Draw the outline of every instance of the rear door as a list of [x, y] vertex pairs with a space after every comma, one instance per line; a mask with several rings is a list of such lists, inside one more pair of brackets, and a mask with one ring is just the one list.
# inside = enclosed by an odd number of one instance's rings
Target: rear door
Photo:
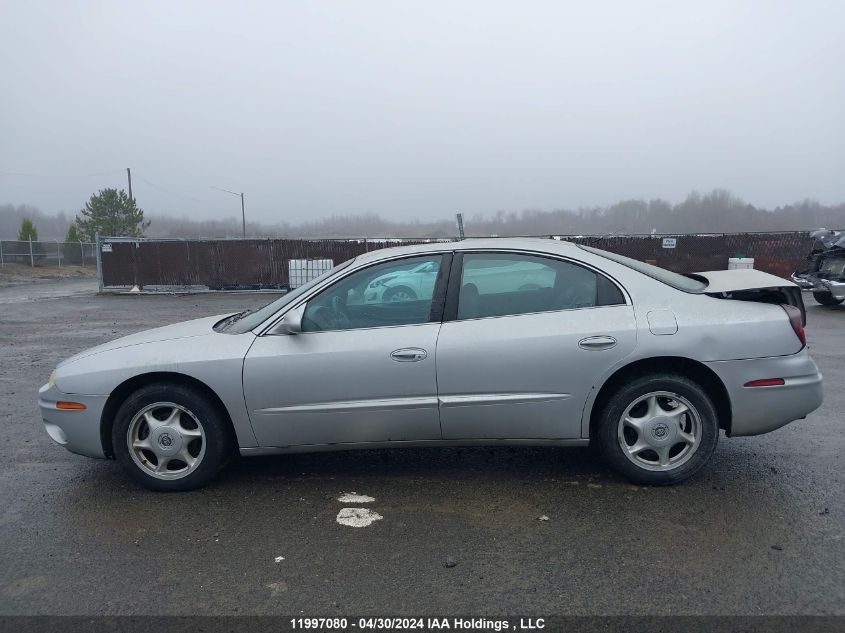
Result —
[[444, 439], [572, 439], [581, 437], [581, 416], [589, 391], [608, 368], [632, 352], [637, 338], [633, 310], [617, 284], [601, 273], [571, 261], [523, 253], [482, 252], [455, 255], [443, 322], [437, 344], [437, 375], [441, 425]]

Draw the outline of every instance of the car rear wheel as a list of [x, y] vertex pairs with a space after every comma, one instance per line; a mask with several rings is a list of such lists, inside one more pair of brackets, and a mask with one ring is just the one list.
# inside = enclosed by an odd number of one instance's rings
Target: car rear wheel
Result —
[[232, 452], [232, 441], [228, 422], [218, 409], [200, 392], [187, 386], [160, 383], [146, 386], [133, 393], [119, 408], [112, 430], [112, 440], [116, 459], [133, 479], [148, 488], [160, 491], [185, 491], [203, 486], [215, 476], [228, 460]]
[[597, 421], [596, 438], [603, 453], [612, 467], [629, 479], [637, 483], [649, 485], [663, 485], [677, 483], [694, 475], [710, 458], [718, 442], [719, 429], [717, 413], [711, 399], [703, 388], [685, 376], [669, 374], [657, 374], [636, 379], [618, 389], [610, 398], [600, 413]]
[[822, 305], [827, 306], [833, 306], [840, 305], [845, 299], [838, 299], [833, 297], [831, 293], [825, 292], [814, 291], [813, 296], [816, 301]]

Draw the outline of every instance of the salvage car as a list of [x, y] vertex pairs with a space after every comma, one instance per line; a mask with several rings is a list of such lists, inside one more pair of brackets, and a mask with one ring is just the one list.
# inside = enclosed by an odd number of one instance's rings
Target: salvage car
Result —
[[[84, 351], [59, 364], [39, 393], [40, 409], [48, 435], [73, 453], [117, 460], [135, 480], [154, 490], [189, 490], [209, 482], [231, 457], [361, 448], [500, 445], [598, 446], [609, 464], [634, 483], [669, 484], [688, 479], [708, 462], [722, 433], [730, 437], [762, 434], [805, 416], [822, 404], [822, 377], [806, 347], [801, 290], [792, 282], [755, 270], [719, 271], [682, 275], [604, 251], [555, 240], [529, 239], [487, 239], [408, 246], [371, 252], [344, 263], [256, 311], [207, 317], [134, 334]], [[436, 270], [435, 283], [409, 300], [361, 301], [373, 282], [389, 275], [410, 275], [422, 268]]]
[[834, 306], [839, 305], [845, 301], [845, 232], [822, 229], [811, 232], [810, 236], [814, 238], [813, 248], [807, 259], [808, 265], [806, 269], [793, 274], [792, 279], [801, 289], [811, 290], [816, 301], [825, 306]]

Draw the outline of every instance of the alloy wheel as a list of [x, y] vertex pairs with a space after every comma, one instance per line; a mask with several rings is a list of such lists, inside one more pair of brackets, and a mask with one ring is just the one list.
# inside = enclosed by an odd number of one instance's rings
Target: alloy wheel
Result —
[[135, 414], [129, 425], [127, 433], [127, 443], [132, 459], [142, 470], [151, 476], [160, 479], [181, 479], [197, 469], [205, 456], [206, 438], [204, 429], [198, 418], [190, 411], [181, 405], [170, 402], [157, 402], [146, 406]]
[[402, 302], [409, 301], [414, 299], [409, 291], [400, 288], [390, 293], [388, 299], [389, 302]]
[[702, 426], [700, 415], [694, 406], [684, 397], [668, 391], [657, 391], [640, 396], [630, 403], [621, 416], [618, 425], [618, 439], [620, 447], [628, 459], [641, 468], [654, 471], [667, 471], [677, 468], [689, 460], [701, 444]]

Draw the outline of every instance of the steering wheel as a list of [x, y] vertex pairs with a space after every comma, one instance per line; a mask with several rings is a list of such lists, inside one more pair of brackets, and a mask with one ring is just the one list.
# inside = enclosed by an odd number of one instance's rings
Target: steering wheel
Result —
[[351, 328], [351, 316], [341, 296], [334, 296], [328, 304], [314, 306], [313, 313], [306, 309], [306, 318], [315, 331], [323, 331], [345, 329]]
[[337, 295], [331, 299], [331, 307], [333, 314], [335, 325], [339, 330], [351, 326], [351, 315], [344, 301], [341, 296]]
[[569, 309], [587, 307], [593, 307], [595, 304], [595, 290], [584, 282], [580, 282], [567, 287], [562, 294], [562, 307]]

